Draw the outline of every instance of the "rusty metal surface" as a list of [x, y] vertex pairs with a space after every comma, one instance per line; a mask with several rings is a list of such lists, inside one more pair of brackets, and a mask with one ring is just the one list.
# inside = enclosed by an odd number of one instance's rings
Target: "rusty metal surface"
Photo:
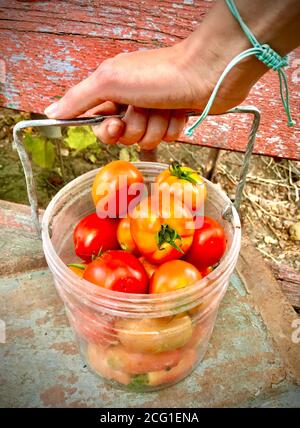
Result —
[[[10, 275], [3, 273], [0, 282], [0, 318], [6, 322], [6, 343], [0, 344], [0, 407], [145, 407], [161, 407], [272, 406], [300, 406], [300, 389], [295, 384], [300, 381], [297, 372], [297, 361], [300, 344], [287, 361], [273, 326], [267, 328], [276, 314], [269, 314], [262, 308], [263, 318], [260, 313], [261, 302], [253, 301], [253, 296], [236, 273], [232, 276], [231, 284], [222, 304], [208, 351], [203, 361], [190, 377], [169, 389], [147, 394], [130, 393], [114, 389], [89, 372], [79, 354], [61, 302], [54, 287], [51, 275], [47, 268], [42, 268], [34, 262], [43, 259], [40, 241], [34, 239], [29, 224], [30, 212], [28, 207], [0, 201], [0, 241], [5, 249], [1, 265], [13, 257], [20, 263], [14, 263], [15, 272], [7, 271]], [[273, 304], [276, 312], [284, 295], [270, 296], [269, 306]], [[285, 307], [285, 314], [277, 314], [277, 327], [286, 324], [280, 317], [289, 317], [291, 312]], [[19, 245], [22, 250], [15, 251], [18, 234], [24, 236]], [[279, 336], [285, 332], [283, 328], [278, 332]], [[26, 254], [30, 249], [31, 255]]]
[[[27, 111], [42, 112], [46, 106], [64, 94], [67, 89], [84, 78], [105, 59], [119, 53], [170, 45], [189, 35], [203, 19], [214, 3], [210, 0], [180, 0], [172, 2], [165, 0], [158, 2], [151, 0], [141, 2], [137, 0], [113, 0], [97, 2], [67, 1], [20, 2], [16, 0], [1, 0], [0, 5], [0, 79], [1, 83], [0, 104], [8, 107]], [[299, 129], [286, 127], [286, 118], [280, 99], [277, 73], [270, 71], [254, 86], [245, 104], [256, 105], [262, 112], [262, 122], [254, 152], [269, 155], [300, 160]], [[231, 150], [244, 151], [247, 143], [247, 131], [249, 124], [245, 117], [234, 122], [231, 118], [219, 119], [206, 120], [191, 138], [182, 135], [179, 140], [187, 142]], [[289, 81], [292, 115], [299, 123], [299, 63], [300, 49], [290, 53], [290, 61], [287, 71]]]

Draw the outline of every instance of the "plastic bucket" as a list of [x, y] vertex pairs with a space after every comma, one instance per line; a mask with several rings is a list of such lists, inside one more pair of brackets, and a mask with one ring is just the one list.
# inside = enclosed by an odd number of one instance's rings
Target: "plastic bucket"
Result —
[[[95, 210], [91, 195], [91, 186], [98, 170], [93, 170], [75, 179], [58, 192], [46, 209], [42, 223], [42, 235], [44, 252], [58, 292], [64, 303], [69, 320], [78, 342], [83, 357], [92, 371], [116, 386], [139, 391], [152, 391], [172, 385], [187, 376], [201, 360], [205, 354], [214, 325], [219, 305], [226, 291], [230, 276], [234, 269], [240, 249], [241, 230], [239, 216], [228, 197], [215, 185], [206, 180], [208, 195], [205, 207], [205, 214], [211, 216], [223, 225], [226, 234], [227, 244], [226, 252], [217, 268], [201, 280], [189, 287], [172, 292], [155, 295], [127, 294], [104, 289], [80, 278], [65, 265], [79, 259], [75, 255], [72, 238], [73, 230], [78, 221]], [[168, 167], [164, 164], [145, 162], [134, 163], [143, 174], [146, 182], [151, 183], [160, 172]], [[229, 220], [224, 219], [222, 215], [226, 207], [231, 213]]]

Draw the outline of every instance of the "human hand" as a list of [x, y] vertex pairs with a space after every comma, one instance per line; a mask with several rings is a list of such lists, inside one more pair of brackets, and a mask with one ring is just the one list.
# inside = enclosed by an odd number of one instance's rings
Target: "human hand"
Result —
[[[186, 121], [186, 110], [203, 110], [218, 79], [228, 62], [239, 52], [248, 47], [248, 42], [234, 21], [228, 37], [212, 28], [216, 21], [222, 21], [224, 12], [219, 11], [220, 16], [216, 18], [216, 11], [213, 18], [208, 17], [200, 27], [187, 39], [172, 47], [121, 54], [104, 61], [93, 74], [69, 90], [62, 99], [44, 111], [51, 118], [72, 118], [79, 115], [114, 114], [125, 108], [126, 112], [123, 119], [111, 118], [93, 128], [96, 135], [103, 143], [112, 144], [119, 142], [129, 145], [139, 143], [142, 149], [150, 150], [154, 148], [163, 140], [168, 142], [176, 140], [182, 131]], [[266, 67], [255, 58], [251, 58], [237, 66], [231, 72], [224, 81], [218, 93], [212, 108], [211, 113], [221, 113], [243, 101], [252, 86], [266, 70]], [[232, 19], [230, 12], [224, 9], [229, 14], [228, 19]]]

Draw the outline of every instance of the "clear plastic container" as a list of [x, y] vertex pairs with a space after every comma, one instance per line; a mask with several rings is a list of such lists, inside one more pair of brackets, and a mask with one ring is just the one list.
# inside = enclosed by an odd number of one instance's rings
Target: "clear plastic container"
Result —
[[[206, 181], [208, 192], [205, 210], [205, 214], [211, 216], [222, 224], [225, 229], [227, 241], [227, 250], [218, 267], [207, 276], [192, 286], [172, 292], [155, 295], [127, 294], [101, 288], [80, 278], [67, 267], [67, 263], [78, 261], [74, 251], [72, 237], [73, 229], [80, 219], [95, 210], [91, 196], [91, 185], [98, 170], [94, 170], [75, 179], [58, 192], [46, 209], [42, 224], [42, 234], [44, 251], [49, 267], [53, 274], [56, 287], [65, 305], [68, 317], [77, 339], [82, 354], [91, 370], [116, 386], [139, 391], [153, 391], [172, 385], [187, 376], [204, 357], [213, 328], [219, 305], [225, 293], [239, 253], [241, 233], [239, 216], [226, 195], [210, 182]], [[160, 172], [168, 167], [164, 164], [145, 162], [134, 163], [143, 174], [147, 183], [151, 183]], [[231, 220], [225, 220], [221, 215], [226, 207], [231, 207]]]

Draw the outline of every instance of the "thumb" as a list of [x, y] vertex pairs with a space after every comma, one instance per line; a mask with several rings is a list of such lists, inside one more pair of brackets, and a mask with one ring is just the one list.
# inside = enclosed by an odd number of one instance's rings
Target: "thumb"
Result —
[[65, 95], [57, 102], [53, 103], [44, 110], [45, 115], [52, 119], [67, 119], [76, 117], [84, 113], [88, 110], [100, 104], [105, 101], [101, 95], [101, 82], [99, 82], [99, 77], [95, 72], [87, 78], [67, 91]]

